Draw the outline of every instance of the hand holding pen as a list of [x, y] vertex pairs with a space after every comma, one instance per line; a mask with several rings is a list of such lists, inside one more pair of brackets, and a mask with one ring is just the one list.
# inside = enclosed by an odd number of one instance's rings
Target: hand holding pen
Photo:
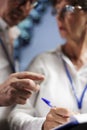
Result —
[[44, 104], [45, 103], [51, 108], [49, 112], [46, 117], [46, 119], [44, 123], [42, 128], [44, 128], [41, 130], [50, 130], [56, 127], [57, 126], [63, 125], [64, 124], [68, 122], [71, 115], [71, 113], [68, 109], [56, 107], [53, 106], [50, 101], [44, 98], [40, 98], [42, 99], [43, 102], [44, 100]]

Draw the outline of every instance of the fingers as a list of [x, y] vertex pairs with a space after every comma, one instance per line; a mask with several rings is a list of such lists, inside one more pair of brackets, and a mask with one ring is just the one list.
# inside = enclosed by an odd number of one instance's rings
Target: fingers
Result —
[[43, 125], [44, 130], [46, 130], [54, 128], [54, 127], [62, 125], [66, 123], [67, 122], [69, 122], [70, 118], [70, 111], [64, 108], [52, 108], [48, 114], [46, 118], [46, 120]]
[[11, 86], [19, 90], [25, 90], [30, 92], [34, 91], [34, 92], [39, 90], [39, 85], [38, 85], [40, 81], [44, 79], [44, 76], [40, 74], [36, 74], [31, 72], [21, 72], [19, 73], [15, 73], [10, 76], [11, 82]]
[[27, 99], [31, 96], [32, 93], [27, 91], [17, 91], [15, 95], [17, 97], [19, 97], [26, 100]]
[[31, 72], [18, 72], [20, 73], [15, 73], [10, 75], [8, 79], [8, 80], [5, 81], [2, 85], [4, 88], [2, 92], [3, 95], [5, 95], [4, 101], [5, 103], [3, 104], [7, 105], [16, 104], [16, 103], [21, 104], [25, 104], [27, 99], [31, 96], [32, 92], [34, 92], [38, 91], [40, 87], [39, 85], [34, 82], [36, 81], [45, 79], [44, 78], [44, 76], [39, 74], [35, 74]]
[[9, 97], [6, 99], [6, 103], [5, 101], [4, 104], [1, 106], [8, 106], [17, 104], [21, 104], [24, 105], [25, 104], [27, 100], [24, 99], [19, 97], [17, 98], [14, 97], [10, 98]]
[[69, 117], [68, 116], [66, 117], [59, 114], [55, 114], [57, 113], [53, 111], [55, 110], [51, 110], [51, 115], [50, 113], [49, 118], [52, 122], [53, 119], [54, 121], [55, 122], [59, 124], [63, 124], [69, 121]]
[[18, 90], [24, 90], [30, 92], [34, 91], [34, 92], [39, 90], [39, 85], [37, 85], [33, 80], [25, 79], [20, 80], [22, 79], [17, 79], [19, 80], [14, 80], [11, 84], [11, 86]]
[[42, 130], [50, 130], [56, 127], [56, 126], [60, 126], [61, 124], [59, 122], [59, 124], [56, 122], [50, 121], [49, 121], [45, 122], [46, 123], [42, 126]]
[[62, 108], [55, 108], [51, 110], [55, 111], [54, 112], [54, 113], [64, 117], [70, 117], [71, 113], [68, 109]]
[[16, 104], [20, 104], [24, 105], [26, 102], [26, 100], [21, 98], [18, 98], [15, 102]]
[[34, 82], [36, 81], [45, 79], [44, 78], [44, 76], [39, 74], [37, 74], [30, 72], [18, 72], [20, 73], [15, 73], [10, 75], [8, 79], [2, 84], [1, 83], [0, 92], [0, 98], [1, 96], [0, 100], [1, 99], [3, 95], [4, 99], [3, 97], [2, 101], [0, 101], [0, 105], [7, 105], [5, 106], [9, 105], [16, 104], [14, 103], [22, 104], [26, 103], [27, 97], [28, 99], [31, 95], [33, 91], [34, 91], [34, 92], [39, 90], [40, 86]]
[[16, 100], [15, 98], [15, 103], [18, 104], [25, 104], [27, 100], [31, 95], [31, 93], [27, 93], [27, 95], [25, 95], [24, 91], [22, 95], [19, 95], [23, 92], [19, 93], [18, 94]]
[[40, 74], [38, 74], [31, 72], [22, 72], [18, 73], [12, 74], [12, 77], [15, 77], [19, 79], [26, 79], [24, 78], [35, 80], [44, 80], [44, 76]]
[[[47, 120], [53, 121], [58, 123], [59, 124], [63, 124], [69, 121], [69, 116], [64, 116], [67, 114], [67, 110], [65, 108], [65, 112], [64, 115], [60, 113], [62, 113], [62, 109], [64, 108], [58, 108], [57, 107], [57, 110], [53, 108], [52, 110], [51, 108], [51, 110], [47, 117]], [[58, 109], [59, 109], [59, 113], [58, 110]], [[61, 110], [60, 111], [60, 109], [61, 109]], [[63, 109], [63, 111], [64, 111], [64, 110]], [[57, 112], [56, 113], [56, 111], [57, 111]]]
[[30, 97], [32, 93], [28, 91], [22, 90], [24, 91], [20, 90], [15, 90], [17, 89], [10, 87], [12, 88], [8, 90], [7, 100], [7, 104], [11, 105], [13, 103], [14, 104], [18, 103], [16, 104], [25, 104], [27, 99]]

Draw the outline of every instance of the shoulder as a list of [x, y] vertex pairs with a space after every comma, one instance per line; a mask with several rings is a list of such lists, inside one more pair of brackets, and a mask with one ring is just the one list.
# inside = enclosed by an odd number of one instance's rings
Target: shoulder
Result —
[[61, 46], [57, 47], [57, 48], [53, 50], [47, 51], [36, 56], [32, 61], [39, 61], [37, 62], [41, 61], [43, 62], [44, 61], [48, 61], [56, 58], [60, 58], [61, 56]]
[[[57, 48], [56, 49], [45, 52], [38, 55], [32, 60], [28, 67], [29, 68], [45, 68], [50, 65], [57, 64], [55, 63], [59, 64], [61, 63], [59, 63], [61, 59], [61, 54], [60, 47], [59, 47]], [[60, 59], [60, 60], [59, 60], [59, 59]]]

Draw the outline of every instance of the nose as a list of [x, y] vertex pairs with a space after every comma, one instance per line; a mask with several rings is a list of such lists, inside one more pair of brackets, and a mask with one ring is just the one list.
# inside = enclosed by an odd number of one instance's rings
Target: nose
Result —
[[23, 4], [20, 8], [25, 18], [29, 13], [29, 12], [31, 9], [31, 5], [29, 1], [27, 1], [24, 6]]

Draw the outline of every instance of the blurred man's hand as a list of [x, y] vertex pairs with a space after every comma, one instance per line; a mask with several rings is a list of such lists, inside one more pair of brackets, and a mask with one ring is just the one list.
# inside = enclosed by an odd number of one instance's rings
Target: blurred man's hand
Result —
[[22, 72], [20, 73], [15, 73], [10, 75], [8, 79], [4, 83], [0, 85], [0, 106], [6, 106], [14, 104], [25, 104], [27, 99], [28, 98], [30, 97], [33, 91], [34, 91], [34, 92], [39, 90], [39, 84], [36, 84], [35, 81], [40, 81], [44, 79], [44, 76], [42, 75], [29, 72]]

